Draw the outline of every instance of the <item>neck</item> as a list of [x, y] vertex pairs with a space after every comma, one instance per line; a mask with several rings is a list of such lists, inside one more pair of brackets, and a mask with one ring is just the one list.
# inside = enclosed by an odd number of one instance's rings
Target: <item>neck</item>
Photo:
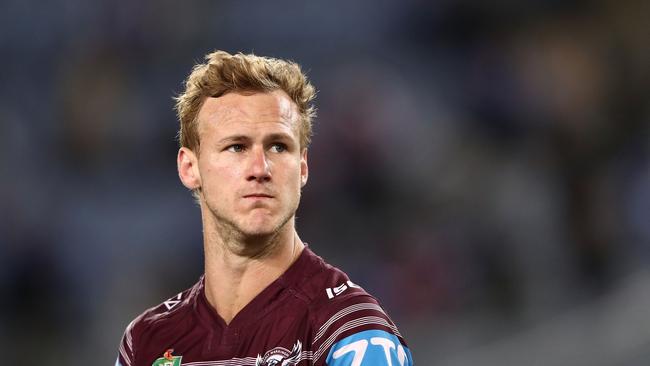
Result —
[[284, 273], [297, 258], [302, 251], [304, 245], [295, 230], [293, 217], [276, 233], [266, 236], [244, 237], [240, 235], [230, 235], [227, 231], [219, 230], [218, 225], [207, 225], [204, 221], [205, 281], [205, 290], [208, 301], [227, 324], [251, 301], [269, 285]]

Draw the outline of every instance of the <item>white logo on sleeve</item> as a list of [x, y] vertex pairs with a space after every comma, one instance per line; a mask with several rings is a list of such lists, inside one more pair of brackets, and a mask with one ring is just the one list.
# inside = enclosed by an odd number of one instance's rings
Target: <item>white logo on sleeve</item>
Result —
[[344, 283], [338, 286], [330, 288], [327, 288], [326, 291], [328, 298], [331, 299], [341, 294], [349, 288], [361, 288], [361, 287], [348, 280]]
[[167, 310], [171, 310], [174, 307], [181, 302], [182, 293], [180, 293], [175, 297], [171, 298], [164, 302], [165, 307], [166, 305]]

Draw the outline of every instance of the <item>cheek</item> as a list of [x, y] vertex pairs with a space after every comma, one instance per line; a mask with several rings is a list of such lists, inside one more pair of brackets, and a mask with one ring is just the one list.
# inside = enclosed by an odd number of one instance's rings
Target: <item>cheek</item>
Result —
[[299, 161], [297, 162], [292, 160], [284, 165], [286, 174], [285, 174], [285, 179], [289, 181], [288, 184], [293, 187], [294, 183], [300, 185], [301, 179], [301, 165]]
[[221, 161], [206, 161], [201, 166], [201, 173], [202, 183], [204, 190], [208, 190], [217, 193], [227, 191], [233, 188], [234, 185], [241, 172], [240, 173], [241, 167], [237, 164], [225, 164]]
[[299, 163], [295, 170], [295, 174], [293, 174], [291, 182], [292, 184], [292, 189], [296, 192], [299, 197], [303, 187], [303, 178], [301, 170], [301, 166]]

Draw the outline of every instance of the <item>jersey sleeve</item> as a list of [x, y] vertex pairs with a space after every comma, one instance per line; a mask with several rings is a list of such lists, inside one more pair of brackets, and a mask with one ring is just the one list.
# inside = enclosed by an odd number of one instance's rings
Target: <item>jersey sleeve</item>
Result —
[[133, 330], [134, 324], [136, 320], [134, 320], [126, 328], [120, 343], [117, 359], [114, 366], [135, 366], [135, 348], [133, 342]]
[[314, 366], [413, 366], [413, 361], [411, 353], [397, 327], [376, 300], [371, 295], [363, 294], [335, 300], [319, 312], [319, 319], [312, 345]]

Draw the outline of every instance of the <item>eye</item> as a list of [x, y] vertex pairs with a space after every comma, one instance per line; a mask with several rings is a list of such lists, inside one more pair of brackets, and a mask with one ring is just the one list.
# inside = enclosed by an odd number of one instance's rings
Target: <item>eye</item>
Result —
[[276, 143], [271, 146], [271, 151], [274, 152], [279, 153], [283, 152], [287, 150], [287, 146], [285, 144], [281, 143]]
[[245, 149], [243, 144], [234, 144], [227, 147], [226, 150], [232, 152], [241, 152]]

